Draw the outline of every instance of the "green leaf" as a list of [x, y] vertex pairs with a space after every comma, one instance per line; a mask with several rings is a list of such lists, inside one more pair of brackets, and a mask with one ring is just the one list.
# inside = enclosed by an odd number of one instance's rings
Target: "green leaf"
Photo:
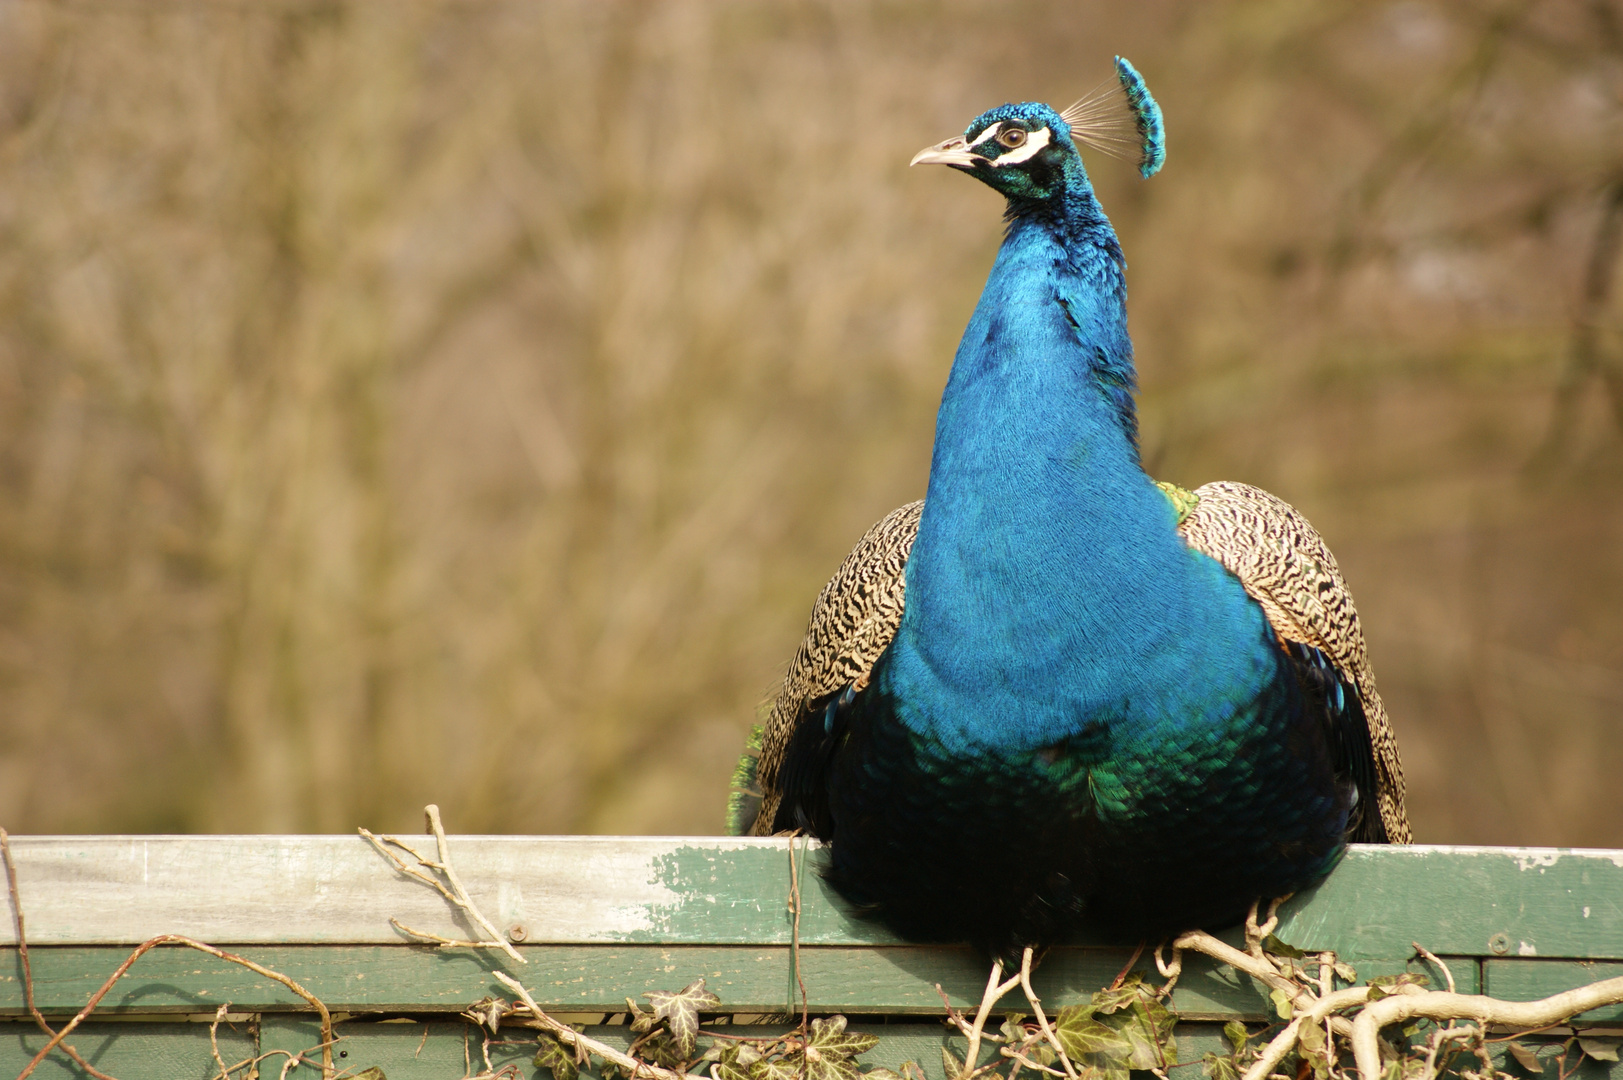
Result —
[[505, 1002], [487, 996], [474, 1003], [462, 1013], [464, 1017], [483, 1027], [488, 1027], [493, 1034], [499, 1033], [500, 1020], [506, 1011]]
[[542, 1033], [537, 1036], [539, 1048], [534, 1060], [534, 1065], [538, 1068], [550, 1069], [555, 1080], [577, 1080], [578, 1070], [573, 1051], [567, 1048], [556, 1038], [550, 1034]]
[[891, 1069], [882, 1066], [872, 1068], [861, 1074], [867, 1080], [902, 1080], [901, 1075]]
[[695, 1049], [699, 1023], [698, 1017], [701, 1010], [713, 1010], [721, 1004], [720, 999], [705, 989], [705, 980], [701, 978], [676, 992], [656, 991], [643, 994], [651, 1003], [653, 1018], [664, 1021], [674, 1040], [677, 1052], [685, 1059], [692, 1056]]
[[840, 1014], [825, 1019], [811, 1021], [811, 1031], [807, 1046], [809, 1051], [817, 1051], [816, 1055], [808, 1052], [808, 1059], [813, 1059], [819, 1055], [825, 1058], [850, 1058], [865, 1052], [878, 1045], [878, 1036], [846, 1032], [846, 1018]]
[[635, 1034], [644, 1034], [651, 1031], [656, 1021], [653, 1015], [642, 1010], [631, 998], [627, 997], [626, 1002], [628, 1009], [628, 1019], [631, 1032]]
[[1202, 1058], [1203, 1073], [1211, 1080], [1239, 1080], [1240, 1073], [1232, 1057], [1219, 1055], [1208, 1051]]
[[1274, 934], [1269, 934], [1262, 942], [1263, 950], [1274, 955], [1296, 959], [1300, 959], [1307, 956], [1306, 952], [1283, 941]]
[[1092, 1005], [1076, 1005], [1063, 1008], [1055, 1018], [1054, 1031], [1066, 1055], [1074, 1059], [1096, 1054], [1124, 1058], [1131, 1050], [1130, 1044], [1115, 1028], [1092, 1018]]
[[1045, 1066], [1053, 1066], [1058, 1059], [1055, 1051], [1046, 1039], [1040, 1037], [1023, 1051], [1026, 1057], [1037, 1064]]
[[674, 1036], [668, 1032], [659, 1032], [642, 1042], [637, 1055], [643, 1060], [666, 1068], [680, 1069], [691, 1055], [682, 1051]]
[[1094, 994], [1088, 1006], [1093, 1014], [1112, 1013], [1130, 1005], [1144, 996], [1149, 989], [1138, 972], [1134, 972], [1125, 977], [1119, 987], [1102, 989]]
[[1243, 1023], [1231, 1020], [1224, 1024], [1223, 1032], [1236, 1054], [1244, 1049], [1250, 1037], [1248, 1030]]
[[910, 1060], [903, 1063], [900, 1070], [903, 1080], [927, 1080], [926, 1075], [922, 1067], [916, 1062]]
[[1276, 988], [1270, 992], [1270, 998], [1277, 1014], [1281, 1019], [1289, 1021], [1294, 1013], [1294, 1005], [1291, 996], [1282, 989]]
[[750, 1080], [750, 1071], [746, 1068], [740, 1067], [735, 1063], [718, 1061], [711, 1066], [710, 1073], [713, 1080]]
[[1323, 1051], [1325, 1044], [1325, 1037], [1324, 1030], [1318, 1023], [1304, 1023], [1299, 1027], [1297, 1038], [1299, 1046], [1308, 1054], [1319, 1054]]
[[1162, 1037], [1140, 1003], [1130, 1012], [1120, 1013], [1104, 1022], [1113, 1027], [1130, 1048], [1126, 1056], [1126, 1064], [1130, 1069], [1149, 1070], [1176, 1063], [1176, 1048], [1171, 1039]]
[[387, 1080], [384, 1071], [379, 1067], [373, 1066], [353, 1075], [350, 1080]]
[[750, 1080], [798, 1080], [798, 1062], [792, 1063], [786, 1060], [763, 1058], [750, 1065], [748, 1073]]
[[1025, 1017], [1021, 1014], [1009, 1014], [1004, 1020], [999, 1029], [999, 1033], [1010, 1046], [1018, 1047], [1027, 1037], [1027, 1033], [1023, 1023]]
[[807, 1047], [804, 1053], [805, 1072], [807, 1080], [860, 1080], [861, 1074], [855, 1062], [844, 1056], [821, 1056], [815, 1047]]
[[1539, 1062], [1536, 1052], [1522, 1043], [1513, 1040], [1507, 1043], [1506, 1047], [1510, 1054], [1522, 1068], [1536, 1075], [1543, 1074], [1543, 1065]]
[[947, 1080], [954, 1080], [958, 1077], [962, 1076], [965, 1070], [963, 1061], [951, 1052], [944, 1044], [941, 1049], [942, 1060]]
[[1345, 982], [1350, 984], [1356, 982], [1357, 976], [1356, 968], [1352, 965], [1338, 960], [1333, 964], [1333, 969], [1336, 976]]
[[1623, 1040], [1615, 1038], [1587, 1037], [1579, 1036], [1578, 1043], [1580, 1048], [1586, 1056], [1598, 1061], [1619, 1062], [1619, 1047]]

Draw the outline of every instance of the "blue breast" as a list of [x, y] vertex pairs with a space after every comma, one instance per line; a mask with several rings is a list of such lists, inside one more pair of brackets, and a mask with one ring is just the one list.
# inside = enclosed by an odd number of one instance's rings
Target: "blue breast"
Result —
[[1324, 873], [1342, 850], [1349, 801], [1335, 781], [1322, 715], [1315, 716], [1261, 609], [1224, 568], [1183, 544], [1170, 505], [1139, 466], [1132, 404], [1133, 374], [1120, 250], [1090, 190], [1082, 189], [1058, 213], [1015, 218], [956, 356], [939, 414], [928, 495], [906, 571], [906, 604], [896, 637], [874, 668], [867, 691], [828, 711], [828, 805], [833, 824], [832, 881], [913, 938], [971, 938], [998, 950], [1053, 940], [1088, 922], [1131, 933], [1164, 931], [1233, 918], [1256, 896], [1287, 892]]

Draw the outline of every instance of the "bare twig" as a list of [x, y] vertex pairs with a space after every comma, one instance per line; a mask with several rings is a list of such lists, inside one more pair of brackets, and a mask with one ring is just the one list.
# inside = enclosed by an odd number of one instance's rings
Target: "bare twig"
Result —
[[1257, 1060], [1245, 1073], [1243, 1080], [1264, 1080], [1295, 1047], [1304, 1026], [1323, 1023], [1334, 1012], [1364, 1003], [1368, 999], [1369, 987], [1363, 986], [1336, 991], [1320, 999], [1307, 1009], [1296, 1013], [1283, 1031], [1266, 1046]]
[[978, 1071], [977, 1066], [985, 1024], [992, 1009], [1001, 998], [1022, 981], [1018, 974], [1005, 982], [1001, 979], [1003, 968], [1001, 960], [995, 960], [973, 1024], [967, 1032], [968, 1044], [965, 1060], [965, 1077], [972, 1076]]
[[226, 1067], [219, 1049], [217, 1034], [219, 1026], [229, 1011], [229, 1003], [222, 1003], [218, 1008], [209, 1028], [211, 1050], [214, 1060], [219, 1071], [220, 1080], [230, 1080], [230, 1072]]
[[333, 1044], [331, 1016], [325, 1004], [292, 979], [247, 959], [180, 935], [161, 935], [140, 944], [103, 984], [74, 1018], [40, 1050], [18, 1075], [17, 1080], [26, 1080], [49, 1053], [75, 1028], [94, 1011], [102, 999], [139, 958], [156, 946], [164, 944], [179, 944], [240, 965], [283, 985], [308, 1002], [321, 1017], [322, 1080], [334, 1080], [331, 1050]]
[[499, 970], [492, 975], [520, 997], [529, 1011], [531, 1019], [527, 1023], [521, 1019], [518, 1023], [544, 1030], [572, 1049], [596, 1055], [624, 1070], [631, 1078], [648, 1077], [652, 1080], [708, 1080], [708, 1078], [651, 1065], [586, 1036], [547, 1015], [535, 1002], [529, 991], [516, 979]]
[[[809, 1014], [808, 995], [800, 964], [799, 927], [802, 904], [795, 850], [795, 839], [792, 835], [789, 841], [790, 885], [789, 910], [792, 917], [791, 960], [801, 999], [802, 1007], [801, 1029], [803, 1037], [809, 1030]], [[809, 841], [802, 848], [802, 858], [809, 845]]]
[[1115, 990], [1120, 988], [1126, 977], [1142, 955], [1146, 945], [1145, 941], [1141, 940], [1128, 960], [1120, 970], [1110, 985], [1108, 989]]
[[942, 1001], [949, 1021], [966, 1037], [970, 1034], [970, 1025], [959, 1010], [952, 1006], [950, 999], [940, 983], [935, 983], [934, 987]]
[[1382, 1076], [1378, 1040], [1380, 1030], [1390, 1024], [1415, 1018], [1438, 1020], [1469, 1019], [1484, 1026], [1494, 1024], [1520, 1028], [1535, 1028], [1554, 1024], [1596, 1007], [1623, 1002], [1623, 978], [1614, 978], [1531, 1002], [1510, 1002], [1479, 995], [1465, 995], [1440, 991], [1393, 995], [1367, 1005], [1351, 1024], [1351, 1043], [1361, 1080], [1378, 1080]]
[[[9, 844], [9, 836], [4, 828], [0, 828], [0, 852], [3, 856], [23, 978], [26, 1008], [43, 1033], [50, 1039], [57, 1035], [36, 1005], [33, 990], [30, 956], [25, 931], [25, 922], [18, 889], [15, 868]], [[73, 1046], [64, 1042], [60, 1048], [82, 1069], [97, 1080], [117, 1080], [88, 1063]]]
[[1054, 1032], [1041, 1006], [1040, 999], [1035, 995], [1030, 979], [1034, 949], [1028, 945], [1023, 951], [1020, 983], [1030, 1005], [1039, 1028], [1045, 1039], [1055, 1051], [1067, 1077], [1071, 1080], [1077, 1080], [1076, 1070]]
[[428, 932], [415, 929], [392, 917], [388, 920], [392, 927], [405, 936], [413, 938], [417, 943], [435, 945], [440, 947], [479, 948], [497, 947], [500, 943], [496, 941], [477, 941], [452, 939]]
[[[438, 861], [427, 859], [395, 837], [379, 837], [364, 828], [358, 830], [397, 870], [436, 889], [441, 895], [463, 910], [476, 927], [489, 937], [483, 941], [459, 941], [411, 929], [391, 917], [390, 922], [397, 930], [422, 942], [443, 947], [470, 947], [499, 948], [518, 963], [528, 963], [483, 914], [471, 899], [451, 863], [448, 842], [443, 829], [437, 804], [425, 806], [426, 823], [436, 842]], [[407, 864], [392, 851], [391, 846], [409, 854], [416, 860], [418, 868]], [[427, 874], [418, 866], [434, 872]]]
[[1284, 977], [1266, 956], [1259, 956], [1238, 949], [1203, 931], [1191, 931], [1177, 937], [1172, 943], [1173, 962], [1162, 969], [1164, 975], [1168, 970], [1181, 971], [1180, 953], [1185, 950], [1192, 950], [1212, 957], [1258, 979], [1272, 988], [1281, 990], [1300, 1008], [1311, 1007], [1314, 998], [1306, 989]]
[[[424, 871], [418, 867], [431, 864], [412, 848], [393, 836], [379, 837], [363, 827], [358, 829], [358, 833], [367, 840], [400, 872], [436, 890], [447, 900], [456, 903], [456, 897], [437, 877]], [[406, 863], [390, 848], [396, 848], [412, 856], [418, 865], [414, 866]]]
[[1000, 1052], [1014, 1061], [1019, 1066], [1058, 1077], [1066, 1076], [1064, 1072], [1037, 1063], [1028, 1058], [1019, 1050], [1007, 1047], [1002, 1047]]
[[1447, 964], [1429, 950], [1417, 942], [1411, 942], [1412, 946], [1418, 954], [1441, 970], [1447, 983], [1447, 993], [1456, 993], [1456, 983], [1451, 971]]

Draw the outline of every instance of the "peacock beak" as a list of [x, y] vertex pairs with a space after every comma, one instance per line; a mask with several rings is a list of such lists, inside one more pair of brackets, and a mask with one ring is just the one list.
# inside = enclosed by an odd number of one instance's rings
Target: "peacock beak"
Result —
[[961, 137], [952, 138], [920, 151], [911, 159], [910, 166], [922, 163], [934, 163], [969, 169], [987, 160], [970, 151], [965, 138]]

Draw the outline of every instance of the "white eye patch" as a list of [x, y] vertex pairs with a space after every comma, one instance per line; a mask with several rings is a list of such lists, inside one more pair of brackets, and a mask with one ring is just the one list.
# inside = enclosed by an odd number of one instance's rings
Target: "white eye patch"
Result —
[[981, 134], [977, 136], [973, 142], [968, 144], [972, 148], [996, 136], [1001, 130], [1003, 126], [1002, 122], [998, 122], [989, 125]]
[[[1018, 164], [1029, 160], [1050, 143], [1050, 130], [1045, 126], [1031, 133], [1023, 144], [1017, 148], [1009, 151], [990, 161], [991, 165], [995, 167]], [[978, 144], [982, 139], [976, 139]], [[994, 129], [1000, 125], [993, 125]]]

